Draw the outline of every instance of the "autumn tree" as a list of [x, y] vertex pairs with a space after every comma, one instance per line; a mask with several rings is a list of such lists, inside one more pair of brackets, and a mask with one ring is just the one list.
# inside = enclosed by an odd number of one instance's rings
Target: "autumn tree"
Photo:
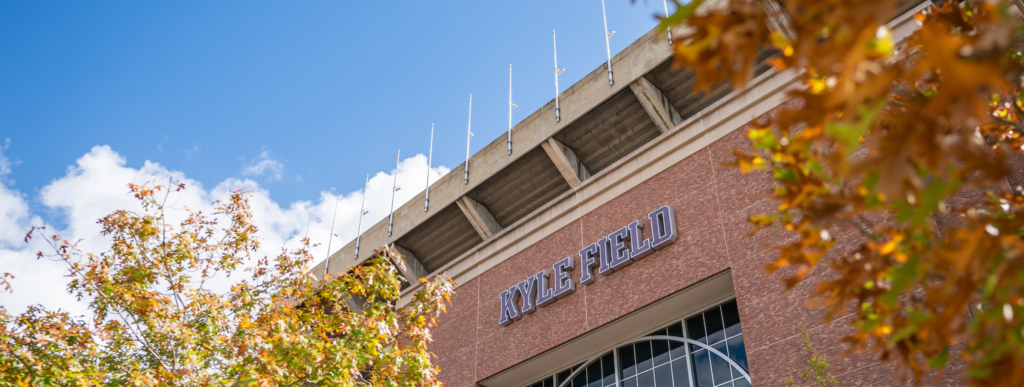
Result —
[[[404, 306], [398, 307], [401, 283], [393, 262], [402, 262], [388, 249], [377, 250], [369, 262], [321, 282], [309, 270], [309, 242], [271, 258], [255, 258], [260, 246], [245, 192], [235, 192], [211, 214], [188, 210], [168, 212], [167, 199], [185, 187], [129, 186], [142, 206], [143, 212], [117, 211], [100, 220], [103, 234], [113, 242], [110, 250], [99, 254], [81, 252], [75, 243], [33, 228], [27, 238], [45, 238], [53, 248], [52, 253], [39, 253], [39, 258], [67, 262], [70, 293], [88, 301], [91, 315], [80, 321], [64, 312], [34, 306], [16, 317], [0, 307], [0, 386], [164, 385], [169, 386], [245, 385], [274, 386], [339, 385], [424, 386], [441, 385], [426, 345], [453, 288], [451, 280], [439, 277], [429, 282]], [[185, 220], [173, 225], [167, 215], [183, 216]], [[231, 286], [217, 291], [217, 282]]]
[[[702, 0], [693, 0], [662, 21], [663, 29], [686, 24], [675, 36], [675, 65], [696, 71], [698, 90], [726, 83], [739, 90], [752, 78], [758, 50], [768, 48], [779, 52], [770, 63], [778, 70], [790, 70], [802, 77], [802, 89], [788, 93], [792, 102], [779, 108], [776, 114], [750, 122], [751, 149], [737, 150], [735, 166], [746, 172], [771, 174], [777, 211], [750, 217], [754, 229], [775, 228], [792, 234], [790, 241], [774, 247], [780, 256], [767, 270], [787, 269], [785, 282], [790, 288], [822, 264], [841, 275], [817, 283], [813, 305], [826, 308], [826, 322], [853, 311], [854, 333], [842, 339], [854, 351], [874, 352], [880, 360], [897, 360], [897, 378], [919, 381], [930, 372], [943, 369], [955, 355], [967, 362], [973, 385], [1024, 385], [1024, 198], [1021, 187], [1009, 184], [1013, 171], [1022, 169], [1024, 114], [1022, 107], [1022, 21], [1017, 1], [934, 1], [914, 17], [916, 31], [897, 39], [887, 26], [907, 0], [730, 0], [699, 10]], [[845, 248], [838, 250], [837, 235], [846, 235]]]

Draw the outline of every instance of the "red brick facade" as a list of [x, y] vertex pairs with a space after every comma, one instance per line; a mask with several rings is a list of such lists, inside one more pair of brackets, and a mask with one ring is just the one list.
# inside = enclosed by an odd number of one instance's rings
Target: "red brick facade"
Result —
[[[767, 174], [743, 175], [736, 169], [720, 165], [733, 159], [732, 151], [749, 146], [743, 130], [737, 130], [536, 243], [458, 288], [448, 315], [443, 316], [432, 346], [446, 384], [453, 387], [472, 386], [489, 377], [723, 271], [730, 270], [739, 307], [751, 376], [755, 385], [780, 385], [785, 377], [798, 377], [807, 357], [800, 334], [802, 323], [833, 368], [829, 370], [844, 385], [876, 386], [893, 384], [892, 364], [879, 363], [870, 355], [842, 356], [843, 347], [836, 339], [849, 332], [848, 316], [830, 325], [823, 325], [821, 312], [804, 307], [816, 281], [834, 274], [819, 266], [809, 279], [790, 291], [785, 291], [780, 279], [785, 273], [767, 275], [762, 268], [778, 255], [763, 245], [784, 243], [790, 235], [765, 230], [749, 237], [748, 215], [771, 211], [774, 205], [764, 199], [772, 184]], [[504, 328], [498, 324], [500, 292], [566, 256], [577, 257], [579, 249], [663, 205], [670, 205], [675, 212], [679, 236], [678, 242], [610, 276], [599, 276], [596, 282], [587, 286], [578, 285], [577, 292]], [[927, 382], [942, 385], [963, 385], [961, 366], [955, 366], [941, 379]], [[855, 238], [839, 232], [840, 250], [844, 239]], [[645, 237], [650, 237], [650, 229], [644, 229]]]

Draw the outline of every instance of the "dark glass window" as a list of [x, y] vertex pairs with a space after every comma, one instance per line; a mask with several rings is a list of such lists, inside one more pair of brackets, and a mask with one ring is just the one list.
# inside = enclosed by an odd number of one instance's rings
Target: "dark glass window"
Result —
[[737, 305], [735, 299], [722, 305], [723, 320], [724, 322], [726, 334], [729, 338], [740, 334], [740, 320]]
[[553, 379], [553, 376], [550, 376], [529, 386], [530, 387], [555, 387]]
[[[731, 366], [725, 359], [719, 356], [710, 356], [712, 374], [716, 385], [733, 380], [730, 370]], [[722, 353], [726, 353], [727, 351], [725, 343], [719, 343], [711, 346], [716, 350]]]
[[656, 387], [674, 387], [672, 376], [672, 370], [670, 364], [666, 364], [656, 367], [653, 373]]
[[572, 371], [572, 368], [569, 368], [560, 372], [556, 375], [555, 382], [556, 386], [559, 386], [566, 381], [569, 377]]
[[623, 387], [638, 387], [637, 384], [637, 378], [633, 378], [627, 379], [623, 381]]
[[[726, 358], [720, 356], [704, 347], [670, 340], [646, 340], [624, 345], [606, 353], [589, 364], [578, 364], [532, 384], [526, 387], [691, 387], [691, 382], [697, 387], [750, 387], [743, 374], [735, 369], [729, 361], [733, 361], [746, 372], [748, 367], [737, 304], [734, 299], [653, 331], [643, 337], [662, 336], [688, 338], [709, 346]], [[573, 370], [580, 370], [573, 375]]]
[[[711, 347], [735, 362], [746, 371], [748, 370], [745, 349], [743, 342], [741, 325], [736, 301], [733, 300], [707, 310], [686, 320], [687, 332], [691, 338], [702, 337], [701, 343], [708, 343]], [[692, 369], [697, 386], [702, 387], [733, 386], [744, 385], [749, 386], [742, 374], [734, 369], [728, 361], [704, 348], [693, 345], [687, 345], [691, 350]]]
[[667, 363], [669, 360], [669, 342], [665, 340], [656, 340], [651, 342], [652, 349], [654, 358], [653, 359], [653, 365], [656, 367], [663, 364]]
[[742, 367], [745, 371], [749, 371], [742, 334], [736, 336], [728, 339], [728, 353], [729, 357]]
[[638, 374], [649, 370], [652, 368], [652, 363], [651, 342], [646, 341], [634, 343], [634, 349], [636, 354], [637, 372]]
[[[672, 359], [683, 358], [686, 354], [685, 344], [677, 341], [670, 341], [669, 344]], [[681, 337], [679, 338], [685, 337], [683, 332], [683, 328], [681, 323], [677, 322], [666, 329], [669, 336]]]
[[705, 326], [707, 333], [707, 344], [713, 344], [722, 341], [725, 337], [723, 330], [722, 317], [719, 308], [714, 308], [704, 313]]
[[636, 378], [638, 382], [638, 387], [655, 387], [654, 380], [654, 372], [645, 372], [640, 374]]
[[635, 362], [635, 358], [632, 344], [618, 348], [620, 364], [622, 372], [622, 378], [628, 378], [634, 376], [636, 373]]
[[699, 314], [686, 320], [687, 333], [687, 337], [694, 340], [699, 341], [706, 344], [707, 342], [706, 338], [704, 322], [703, 318], [703, 314]]
[[687, 369], [687, 358], [681, 358], [673, 361], [672, 364], [673, 379], [676, 386], [685, 387], [689, 386], [689, 373]]
[[602, 387], [602, 361], [597, 361], [590, 365], [587, 369], [587, 387]]
[[587, 387], [587, 375], [586, 368], [577, 373], [575, 377], [572, 380], [572, 387]]
[[614, 386], [616, 381], [615, 369], [614, 360], [614, 354], [610, 352], [603, 356], [601, 361], [602, 365], [603, 375], [603, 385], [606, 387]]

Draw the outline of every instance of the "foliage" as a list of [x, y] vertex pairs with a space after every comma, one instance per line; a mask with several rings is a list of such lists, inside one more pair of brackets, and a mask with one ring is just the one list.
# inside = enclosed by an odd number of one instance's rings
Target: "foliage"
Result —
[[[811, 353], [811, 357], [806, 362], [807, 368], [802, 371], [802, 377], [807, 380], [811, 380], [815, 386], [827, 387], [832, 386], [838, 386], [838, 381], [827, 372], [830, 365], [828, 362], [813, 345], [807, 332], [804, 328], [801, 335], [804, 339], [804, 347]], [[795, 387], [798, 385], [791, 376], [784, 381], [784, 385], [788, 387]]]
[[912, 376], [917, 383], [931, 370], [942, 370], [959, 347], [973, 385], [1024, 385], [1024, 196], [1010, 189], [1008, 161], [1022, 156], [1024, 121], [1020, 14], [1008, 0], [949, 2], [929, 6], [912, 20], [909, 36], [897, 39], [887, 25], [906, 0], [732, 0], [694, 12], [698, 0], [678, 9], [685, 15], [663, 19], [663, 29], [686, 22], [675, 40], [675, 64], [695, 71], [699, 90], [725, 81], [739, 89], [752, 79], [757, 50], [770, 47], [781, 53], [771, 61], [777, 70], [789, 70], [801, 77], [803, 87], [788, 94], [794, 102], [779, 108], [777, 114], [753, 122], [748, 134], [755, 151], [736, 151], [735, 166], [746, 172], [770, 173], [775, 183], [776, 212], [750, 217], [755, 229], [779, 226], [794, 235], [790, 242], [775, 247], [781, 255], [767, 270], [786, 269], [789, 288], [808, 277], [822, 261], [841, 276], [817, 282], [815, 305], [826, 307], [828, 321], [852, 312], [854, 333], [842, 339], [852, 350], [873, 352], [882, 360], [897, 360], [897, 380]]
[[[183, 184], [168, 190], [161, 201], [155, 196], [166, 187], [129, 186], [144, 212], [117, 211], [100, 220], [104, 235], [112, 240], [111, 250], [98, 255], [80, 251], [76, 245], [57, 236], [45, 237], [42, 229], [33, 229], [25, 238], [44, 237], [56, 252], [38, 256], [63, 261], [68, 265], [68, 291], [82, 299], [90, 299], [91, 320], [79, 322], [64, 312], [34, 306], [21, 316], [12, 316], [0, 307], [0, 386], [172, 385], [177, 386], [234, 385], [343, 385], [368, 384], [386, 386], [441, 385], [426, 345], [454, 286], [451, 280], [440, 277], [428, 282], [405, 307], [397, 308], [401, 283], [391, 260], [400, 261], [389, 249], [379, 249], [368, 263], [320, 282], [307, 269], [311, 258], [307, 239], [299, 249], [282, 251], [277, 257], [250, 260], [260, 246], [245, 193], [236, 191], [211, 216], [185, 208], [184, 214], [167, 212], [166, 199], [184, 188]], [[212, 289], [233, 275], [242, 277], [221, 292]], [[175, 227], [167, 216], [185, 215]]]

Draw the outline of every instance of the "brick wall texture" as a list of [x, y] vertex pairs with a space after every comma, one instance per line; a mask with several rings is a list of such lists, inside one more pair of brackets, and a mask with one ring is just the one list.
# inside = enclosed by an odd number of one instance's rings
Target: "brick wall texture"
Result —
[[[785, 243], [792, 235], [767, 229], [750, 236], [749, 215], [771, 211], [775, 205], [765, 199], [772, 183], [767, 173], [743, 175], [736, 169], [720, 165], [733, 159], [732, 150], [750, 148], [743, 128], [721, 139], [519, 253], [457, 289], [449, 312], [441, 319], [431, 350], [435, 353], [443, 381], [451, 387], [474, 386], [482, 380], [723, 271], [731, 270], [746, 343], [750, 371], [755, 385], [781, 385], [786, 376], [798, 379], [808, 355], [802, 347], [801, 324], [807, 329], [813, 342], [831, 363], [831, 373], [841, 381], [840, 385], [872, 386], [893, 385], [893, 363], [881, 363], [866, 353], [843, 358], [844, 345], [836, 339], [850, 332], [847, 315], [830, 324], [822, 324], [822, 312], [804, 307], [816, 280], [836, 275], [821, 265], [805, 282], [786, 292], [780, 279], [787, 273], [766, 274], [763, 267], [774, 260], [778, 253], [763, 246]], [[675, 210], [679, 238], [677, 242], [610, 276], [597, 276], [597, 282], [587, 286], [577, 285], [577, 292], [504, 328], [498, 324], [501, 291], [551, 265], [565, 256], [578, 257], [578, 250], [636, 219], [646, 219], [648, 212], [667, 204]], [[924, 380], [925, 385], [964, 385], [962, 364], [953, 364], [944, 376]], [[854, 244], [856, 234], [837, 229], [838, 251]], [[579, 268], [571, 274], [578, 279]]]

